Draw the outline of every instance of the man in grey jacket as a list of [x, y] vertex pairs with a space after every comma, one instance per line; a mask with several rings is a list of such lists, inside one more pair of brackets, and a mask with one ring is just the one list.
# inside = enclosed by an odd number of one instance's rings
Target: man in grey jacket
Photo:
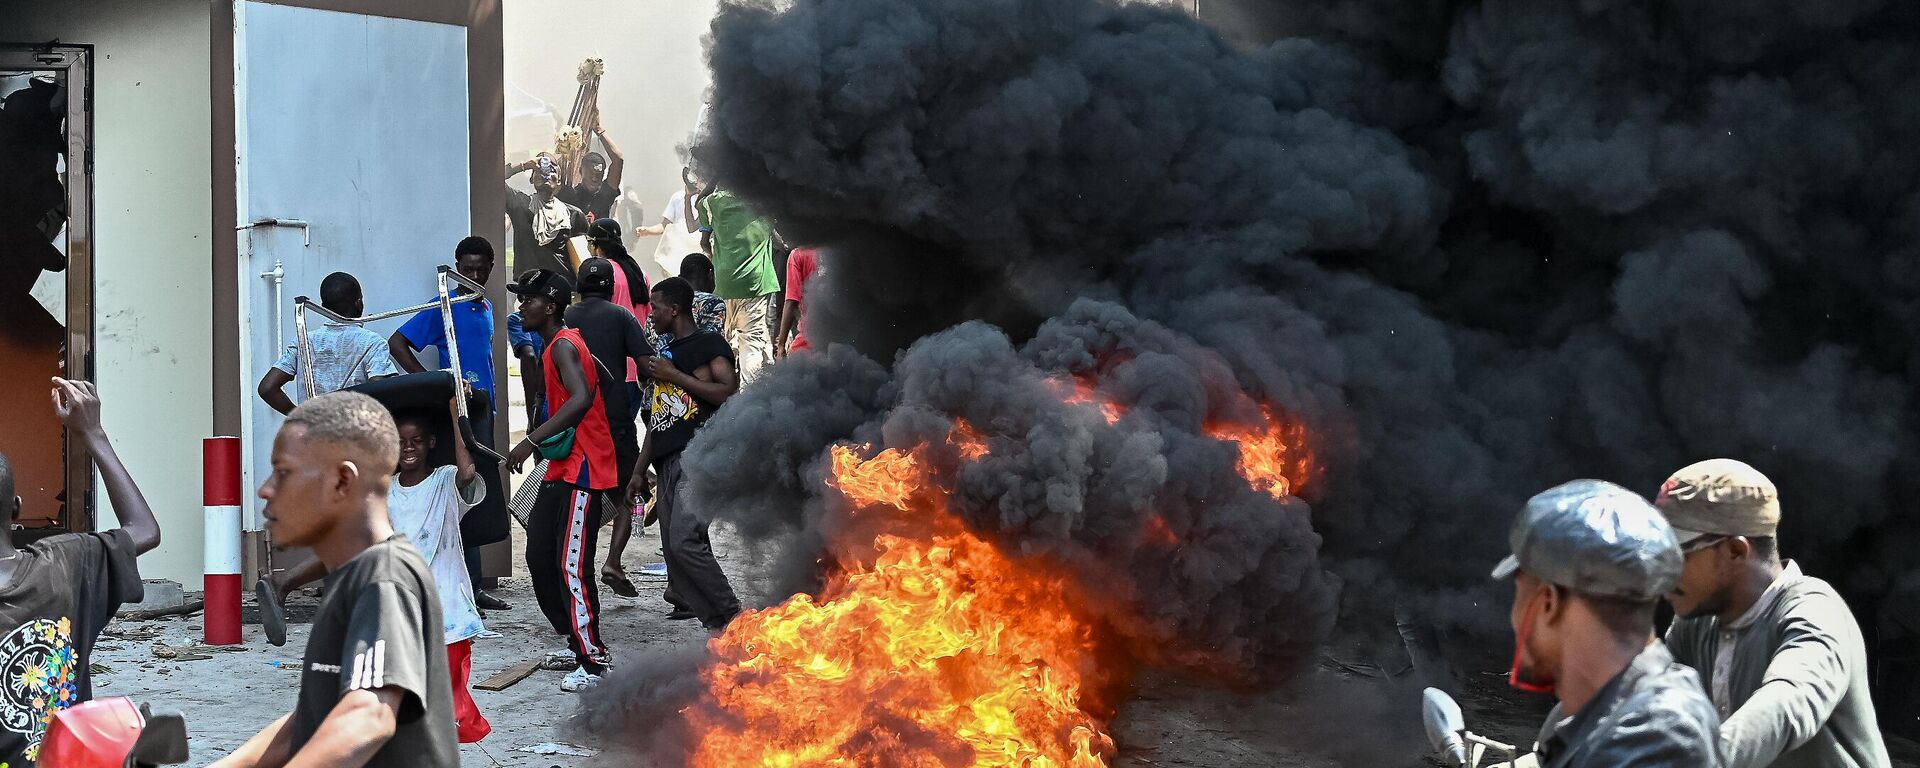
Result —
[[1802, 574], [1795, 563], [1780, 561], [1775, 537], [1780, 511], [1775, 485], [1753, 467], [1731, 459], [1712, 459], [1681, 468], [1664, 483], [1655, 502], [1679, 535], [1685, 557], [1681, 580], [1668, 599], [1678, 615], [1665, 637], [1676, 659], [1698, 670], [1723, 723], [1718, 733], [1722, 752], [1730, 768], [1776, 767], [1877, 768], [1890, 765], [1869, 694], [1865, 648], [1861, 630], [1843, 599], [1825, 581]]
[[1682, 558], [1673, 532], [1647, 500], [1619, 486], [1597, 480], [1575, 480], [1530, 498], [1508, 533], [1513, 553], [1495, 568], [1493, 577], [1513, 580], [1515, 597], [1510, 616], [1517, 644], [1508, 682], [1523, 691], [1551, 693], [1558, 699], [1537, 740], [1535, 755], [1542, 768], [1718, 768], [1722, 765], [1714, 737], [1719, 721], [1694, 671], [1677, 663], [1653, 633], [1654, 604], [1676, 583]]

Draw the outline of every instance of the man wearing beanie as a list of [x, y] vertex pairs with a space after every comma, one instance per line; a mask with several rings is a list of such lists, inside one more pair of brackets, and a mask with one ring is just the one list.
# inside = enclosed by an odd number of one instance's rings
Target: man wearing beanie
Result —
[[1676, 659], [1697, 669], [1723, 721], [1718, 737], [1727, 766], [1741, 768], [1818, 766], [1824, 768], [1878, 768], [1890, 764], [1869, 694], [1867, 661], [1861, 629], [1842, 598], [1823, 580], [1803, 575], [1796, 564], [1780, 560], [1775, 535], [1781, 512], [1773, 482], [1751, 466], [1731, 459], [1713, 459], [1684, 467], [1664, 482], [1655, 503], [1674, 528], [1686, 558], [1680, 582], [1667, 598], [1678, 616], [1665, 635]]
[[1558, 700], [1536, 741], [1536, 759], [1542, 768], [1716, 768], [1722, 764], [1713, 738], [1719, 722], [1694, 670], [1679, 664], [1653, 633], [1654, 606], [1678, 579], [1682, 559], [1674, 533], [1646, 499], [1617, 485], [1597, 480], [1575, 480], [1530, 498], [1508, 532], [1512, 553], [1493, 570], [1493, 578], [1513, 580], [1515, 599], [1509, 615], [1517, 639], [1508, 683], [1523, 691], [1552, 694]]

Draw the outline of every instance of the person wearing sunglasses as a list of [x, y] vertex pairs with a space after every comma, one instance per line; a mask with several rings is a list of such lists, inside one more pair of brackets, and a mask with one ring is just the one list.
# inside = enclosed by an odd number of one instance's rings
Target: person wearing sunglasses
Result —
[[1698, 670], [1722, 721], [1718, 738], [1728, 766], [1743, 768], [1776, 767], [1871, 768], [1890, 764], [1868, 689], [1868, 670], [1863, 633], [1847, 604], [1826, 581], [1803, 574], [1794, 562], [1781, 560], [1776, 534], [1781, 512], [1776, 487], [1763, 473], [1740, 461], [1714, 458], [1685, 467], [1667, 478], [1654, 502], [1678, 534], [1685, 560], [1680, 580], [1667, 599], [1677, 614], [1665, 637], [1676, 659]]

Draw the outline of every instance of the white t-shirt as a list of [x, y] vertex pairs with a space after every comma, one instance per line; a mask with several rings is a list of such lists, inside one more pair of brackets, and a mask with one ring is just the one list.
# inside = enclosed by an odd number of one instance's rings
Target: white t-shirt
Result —
[[435, 468], [426, 479], [412, 487], [403, 486], [396, 474], [390, 487], [388, 501], [390, 519], [396, 531], [405, 535], [426, 559], [437, 586], [444, 619], [445, 642], [450, 644], [469, 639], [484, 631], [466, 567], [460, 528], [461, 517], [485, 498], [485, 482], [477, 476], [457, 495], [454, 490], [458, 469], [451, 465]]
[[686, 231], [687, 193], [683, 189], [673, 192], [662, 211], [662, 219], [667, 222], [666, 231], [657, 244], [655, 256], [655, 261], [663, 271], [662, 277], [678, 276], [682, 259], [688, 254], [701, 252], [699, 226], [699, 214], [697, 207], [692, 213], [694, 223], [692, 232]]

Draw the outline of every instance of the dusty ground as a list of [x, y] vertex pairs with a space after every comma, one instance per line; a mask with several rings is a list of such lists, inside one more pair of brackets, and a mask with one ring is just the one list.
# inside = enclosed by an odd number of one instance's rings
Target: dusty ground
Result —
[[[1417, 707], [1419, 692], [1322, 661], [1298, 682], [1282, 690], [1243, 695], [1223, 691], [1218, 685], [1158, 676], [1138, 679], [1113, 720], [1113, 734], [1120, 747], [1116, 768], [1319, 768], [1337, 766], [1427, 766]], [[291, 708], [298, 684], [298, 665], [316, 598], [296, 595], [289, 607], [290, 631], [286, 647], [269, 647], [256, 624], [245, 627], [245, 645], [223, 649], [193, 648], [201, 633], [199, 616], [112, 624], [96, 647], [93, 663], [106, 666], [94, 676], [97, 696], [124, 695], [187, 715], [194, 765], [203, 765], [237, 746], [256, 731]], [[587, 768], [591, 759], [520, 752], [521, 747], [571, 738], [560, 727], [575, 709], [575, 697], [558, 689], [562, 673], [541, 671], [503, 692], [474, 691], [476, 701], [495, 729], [482, 743], [462, 746], [462, 765]], [[640, 598], [622, 598], [603, 590], [602, 632], [619, 660], [704, 641], [706, 635], [694, 622], [668, 622], [659, 595], [665, 579], [640, 576], [639, 566], [658, 561], [658, 539], [649, 531], [637, 536], [627, 552], [627, 568], [642, 592]], [[563, 645], [540, 617], [524, 574], [504, 581], [497, 592], [516, 607], [487, 617], [487, 626], [503, 637], [475, 641], [473, 681]], [[1478, 671], [1462, 671], [1463, 707], [1472, 730], [1509, 743], [1529, 744], [1545, 711], [1544, 703], [1506, 688], [1499, 659], [1491, 659]], [[744, 550], [724, 530], [716, 531], [716, 549], [746, 604], [763, 604]], [[1920, 746], [1895, 739], [1895, 765], [1920, 767]], [[155, 644], [186, 650], [173, 660], [156, 657]], [[515, 525], [515, 553], [524, 552], [524, 538]]]
[[[1426, 766], [1417, 711], [1417, 692], [1322, 663], [1300, 682], [1284, 690], [1245, 695], [1175, 678], [1147, 677], [1136, 682], [1128, 703], [1117, 712], [1112, 729], [1121, 751], [1114, 764], [1121, 768], [1196, 768], [1378, 766]], [[202, 765], [234, 747], [291, 707], [298, 681], [297, 668], [315, 598], [296, 595], [289, 611], [294, 622], [285, 648], [269, 647], [256, 624], [246, 626], [246, 644], [230, 649], [192, 648], [200, 633], [199, 616], [112, 624], [96, 649], [94, 662], [107, 668], [94, 677], [98, 696], [122, 695], [185, 712], [192, 736], [193, 765]], [[559, 727], [574, 709], [574, 697], [557, 689], [561, 673], [541, 671], [503, 692], [475, 691], [476, 700], [496, 729], [486, 741], [462, 747], [463, 765], [588, 768], [590, 759], [518, 753], [520, 747], [570, 738]], [[639, 576], [639, 565], [657, 561], [657, 539], [650, 532], [634, 539], [627, 563], [643, 596], [629, 600], [604, 592], [603, 632], [619, 659], [704, 640], [706, 634], [693, 622], [667, 622], [659, 595], [664, 580]], [[475, 641], [474, 681], [561, 645], [539, 616], [525, 578], [506, 579], [499, 591], [516, 609], [490, 615], [486, 623], [502, 638]], [[1542, 703], [1507, 689], [1500, 670], [1464, 673], [1467, 694], [1460, 697], [1474, 731], [1512, 743], [1528, 743], [1543, 711]], [[751, 573], [744, 554], [723, 532], [717, 544], [729, 574]], [[1895, 739], [1895, 765], [1920, 767], [1920, 747]], [[751, 578], [735, 578], [749, 604], [761, 602]], [[161, 659], [153, 651], [156, 643], [188, 651], [183, 658]]]
[[[189, 646], [201, 635], [197, 616], [132, 623], [115, 622], [96, 648], [94, 661], [110, 668], [95, 677], [96, 695], [126, 695], [186, 713], [195, 765], [200, 765], [240, 744], [255, 731], [291, 708], [298, 683], [297, 668], [309, 626], [292, 622], [286, 647], [268, 646], [257, 624], [245, 626], [245, 644], [232, 650], [196, 649], [205, 659], [185, 661], [155, 658], [153, 644]], [[494, 726], [494, 733], [480, 743], [462, 746], [463, 766], [584, 766], [577, 758], [537, 756], [513, 751], [518, 747], [563, 739], [555, 728], [572, 710], [574, 696], [558, 689], [563, 672], [542, 671], [501, 692], [474, 691], [476, 702]], [[514, 610], [490, 614], [486, 624], [504, 637], [474, 641], [474, 682], [563, 644], [540, 617], [525, 577], [506, 579], [497, 593], [514, 605]], [[666, 621], [658, 594], [665, 581], [632, 574], [642, 598], [621, 598], [603, 590], [602, 631], [618, 657], [636, 655], [649, 646], [703, 641], [706, 635], [695, 623]], [[635, 539], [629, 550], [630, 570], [657, 560], [658, 540], [649, 534]], [[301, 622], [310, 617], [317, 598], [295, 595], [289, 607], [290, 621]]]

